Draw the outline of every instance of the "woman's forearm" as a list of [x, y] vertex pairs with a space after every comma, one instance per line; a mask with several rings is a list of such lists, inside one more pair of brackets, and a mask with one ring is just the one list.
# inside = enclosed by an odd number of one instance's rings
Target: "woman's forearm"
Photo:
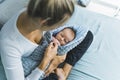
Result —
[[40, 65], [38, 66], [39, 68], [40, 69], [44, 71], [46, 70], [46, 68], [52, 59], [56, 56], [58, 47], [57, 43], [51, 42], [48, 47], [47, 47], [45, 52], [44, 55], [44, 56]]
[[45, 71], [45, 70], [47, 66], [50, 62], [52, 60], [50, 60], [46, 57], [44, 57], [42, 61], [38, 67], [40, 69], [44, 71]]
[[63, 68], [64, 73], [65, 71], [65, 77], [67, 78], [72, 68], [72, 66], [70, 64], [66, 63], [65, 64]]

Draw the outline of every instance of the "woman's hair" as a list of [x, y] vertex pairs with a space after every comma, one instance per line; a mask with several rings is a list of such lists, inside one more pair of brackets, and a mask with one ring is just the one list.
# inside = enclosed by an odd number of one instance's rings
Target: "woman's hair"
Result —
[[44, 20], [47, 20], [47, 25], [50, 26], [60, 22], [62, 23], [68, 19], [68, 17], [69, 17], [73, 14], [74, 10], [74, 4], [72, 0], [30, 0], [30, 3], [29, 1], [27, 12], [29, 17], [36, 18], [40, 18]]

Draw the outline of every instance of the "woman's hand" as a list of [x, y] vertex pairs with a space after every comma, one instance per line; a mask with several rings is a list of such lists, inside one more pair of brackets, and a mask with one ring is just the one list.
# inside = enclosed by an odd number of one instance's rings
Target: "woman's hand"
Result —
[[58, 79], [59, 80], [66, 80], [66, 75], [63, 69], [61, 68], [57, 68], [55, 71], [56, 75], [57, 73]]
[[46, 68], [46, 67], [56, 55], [57, 54], [57, 50], [58, 46], [57, 43], [51, 42], [48, 47], [47, 47], [43, 58], [40, 65], [38, 67], [42, 70], [44, 71]]
[[58, 67], [58, 65], [64, 61], [66, 57], [66, 55], [58, 56], [58, 55], [54, 57], [50, 64], [48, 68], [45, 72], [46, 76], [47, 76]]
[[55, 57], [57, 53], [58, 45], [56, 42], [51, 42], [47, 48], [46, 49], [44, 56], [46, 58], [49, 60], [51, 60]]

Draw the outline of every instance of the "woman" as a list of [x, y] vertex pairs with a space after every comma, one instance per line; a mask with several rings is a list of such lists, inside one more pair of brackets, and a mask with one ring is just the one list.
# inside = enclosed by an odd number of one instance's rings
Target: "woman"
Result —
[[[57, 28], [57, 26], [61, 25], [70, 18], [74, 11], [74, 5], [72, 1], [70, 0], [30, 0], [27, 10], [24, 10], [19, 13], [12, 18], [5, 24], [1, 30], [0, 39], [1, 37], [0, 41], [1, 47], [0, 46], [1, 56], [2, 62], [4, 67], [7, 79], [8, 80], [38, 80], [41, 73], [40, 71], [43, 70], [45, 65], [46, 65], [44, 60], [41, 62], [44, 62], [40, 65], [34, 70], [32, 72], [29, 76], [25, 78], [21, 61], [21, 57], [30, 55], [30, 54], [38, 45], [38, 44], [41, 40], [43, 33], [43, 31], [47, 31], [52, 29]], [[45, 59], [48, 55], [50, 57], [49, 53], [56, 53], [57, 44], [53, 45], [53, 42], [51, 42], [51, 43], [48, 47], [45, 53]], [[56, 56], [52, 62], [52, 63], [56, 63], [58, 64], [65, 59], [65, 56]], [[53, 68], [52, 65], [51, 65], [47, 71], [46, 74], [48, 74], [55, 69], [55, 65]], [[54, 56], [50, 56], [52, 57], [47, 60], [52, 60], [50, 59]]]

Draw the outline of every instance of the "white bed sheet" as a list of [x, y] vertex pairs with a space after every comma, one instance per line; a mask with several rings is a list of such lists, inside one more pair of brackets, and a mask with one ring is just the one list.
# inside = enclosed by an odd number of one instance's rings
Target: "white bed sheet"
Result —
[[[76, 14], [82, 19], [79, 19], [79, 21], [76, 21], [76, 24], [79, 23], [82, 25], [89, 26], [89, 29], [93, 32], [94, 38], [94, 39], [91, 45], [85, 54], [82, 58], [75, 66], [71, 72], [69, 78], [68, 76], [68, 80], [120, 80], [120, 20], [118, 20], [114, 18], [112, 18], [99, 14], [93, 12], [80, 8], [80, 14]], [[72, 24], [73, 23], [69, 21], [69, 23], [70, 23]]]

